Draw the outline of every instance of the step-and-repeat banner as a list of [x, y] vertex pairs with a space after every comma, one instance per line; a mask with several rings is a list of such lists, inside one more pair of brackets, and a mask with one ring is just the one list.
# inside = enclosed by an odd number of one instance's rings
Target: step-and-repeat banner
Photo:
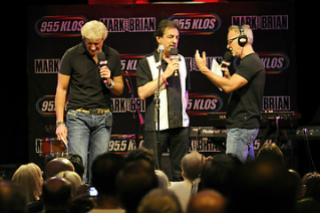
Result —
[[[132, 81], [136, 102], [143, 116], [147, 104], [138, 98], [136, 91], [136, 70], [138, 61], [156, 48], [156, 41], [153, 35], [158, 23], [163, 19], [170, 19], [179, 23], [181, 28], [181, 36], [178, 47], [179, 53], [185, 56], [187, 67], [191, 72], [191, 82], [192, 88], [189, 94], [188, 112], [190, 117], [191, 126], [215, 126], [215, 121], [208, 119], [208, 113], [225, 111], [228, 95], [218, 89], [204, 76], [200, 73], [195, 64], [194, 55], [196, 49], [207, 52], [208, 67], [210, 67], [213, 59], [220, 63], [226, 50], [228, 27], [232, 25], [238, 25], [249, 24], [253, 30], [254, 36], [254, 49], [260, 56], [264, 64], [267, 73], [265, 90], [263, 101], [263, 110], [278, 110], [293, 111], [297, 108], [295, 38], [294, 6], [292, 2], [249, 2], [245, 3], [236, 2], [232, 3], [196, 4], [180, 4], [116, 5], [79, 5], [57, 6], [35, 6], [28, 9], [28, 28], [27, 60], [29, 107], [29, 160], [37, 163], [40, 152], [44, 155], [48, 152], [60, 152], [59, 144], [49, 148], [44, 142], [54, 141], [55, 133], [55, 105], [54, 100], [57, 83], [57, 76], [62, 56], [66, 50], [82, 41], [80, 33], [81, 27], [89, 20], [99, 20], [105, 24], [109, 32], [106, 44], [119, 51], [121, 58], [122, 71], [127, 71]], [[114, 114], [113, 135], [110, 145], [110, 151], [127, 151], [136, 148], [135, 137], [136, 132], [141, 132], [141, 127], [135, 115], [135, 107], [126, 85], [122, 96], [112, 98], [112, 109]], [[239, 64], [239, 58], [235, 58], [230, 68], [232, 74]], [[220, 150], [206, 144], [207, 148], [199, 151], [211, 151]], [[190, 149], [197, 149], [198, 144], [190, 143]]]

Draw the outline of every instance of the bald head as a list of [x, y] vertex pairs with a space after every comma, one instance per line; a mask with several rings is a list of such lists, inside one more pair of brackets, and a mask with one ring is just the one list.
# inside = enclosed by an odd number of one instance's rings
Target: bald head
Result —
[[197, 194], [193, 197], [191, 198], [187, 208], [187, 213], [224, 213], [226, 208], [226, 199], [219, 193], [213, 190], [202, 190]]
[[74, 171], [74, 167], [73, 165], [67, 158], [59, 157], [60, 158], [56, 158], [47, 163], [46, 167], [45, 168], [45, 178], [48, 179], [54, 176], [60, 172], [65, 171]]

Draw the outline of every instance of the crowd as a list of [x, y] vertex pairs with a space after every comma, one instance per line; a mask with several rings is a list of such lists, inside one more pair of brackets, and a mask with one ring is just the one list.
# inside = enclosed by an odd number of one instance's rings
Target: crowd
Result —
[[[87, 212], [94, 213], [207, 213], [233, 213], [237, 212], [284, 213], [320, 212], [320, 174], [314, 172], [306, 174], [301, 178], [297, 172], [288, 168], [284, 165], [282, 152], [277, 145], [265, 143], [257, 154], [256, 160], [243, 164], [236, 156], [225, 154], [218, 154], [207, 158], [194, 150], [184, 156], [181, 162], [183, 182], [170, 182], [165, 174], [159, 170], [155, 170], [155, 161], [153, 153], [149, 149], [141, 148], [131, 151], [125, 156], [109, 152], [98, 156], [92, 164], [92, 181], [90, 185], [82, 183], [83, 173], [85, 169], [79, 156], [71, 153], [65, 158], [59, 157], [52, 160], [47, 163], [43, 172], [36, 164], [32, 163], [20, 166], [15, 172], [11, 180], [0, 180], [0, 213], [83, 213]], [[98, 193], [96, 197], [90, 196], [88, 192], [90, 187], [95, 187]]]

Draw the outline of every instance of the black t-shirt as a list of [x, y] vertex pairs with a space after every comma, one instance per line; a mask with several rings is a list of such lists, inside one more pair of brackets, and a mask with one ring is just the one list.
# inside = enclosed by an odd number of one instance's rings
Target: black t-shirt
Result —
[[228, 105], [227, 110], [227, 128], [243, 128], [250, 129], [259, 128], [260, 126], [259, 120], [260, 116], [260, 112], [262, 104], [262, 100], [264, 92], [265, 78], [265, 69], [263, 64], [257, 53], [253, 53], [244, 57], [241, 61], [235, 73], [245, 78], [248, 82], [246, 85], [231, 93], [229, 97]]
[[[98, 66], [95, 62], [92, 57], [88, 52], [83, 42], [67, 50], [62, 58], [59, 73], [70, 76], [69, 90], [68, 101], [67, 109], [75, 109], [82, 108], [86, 109], [99, 108], [110, 108], [111, 104], [110, 99], [110, 91], [104, 84], [101, 78]], [[114, 49], [104, 44], [102, 49], [106, 56], [107, 61], [108, 61], [107, 65], [111, 72], [111, 77], [117, 76], [121, 76], [121, 66], [119, 53]]]

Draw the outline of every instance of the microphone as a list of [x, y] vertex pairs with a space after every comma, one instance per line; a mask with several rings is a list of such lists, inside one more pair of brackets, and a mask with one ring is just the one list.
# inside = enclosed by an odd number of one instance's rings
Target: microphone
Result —
[[221, 61], [222, 67], [226, 67], [230, 66], [231, 62], [231, 61], [233, 57], [232, 53], [230, 51], [226, 51], [223, 58], [223, 59], [222, 63]]
[[[108, 60], [107, 62], [105, 54], [104, 52], [100, 52], [97, 54], [98, 64], [101, 68], [105, 66], [107, 66]], [[105, 79], [103, 82], [106, 84], [108, 79]]]
[[[178, 49], [176, 48], [171, 48], [170, 51], [170, 60], [175, 60], [176, 59], [180, 60], [180, 58], [178, 54]], [[174, 72], [174, 76], [178, 76], [178, 70], [175, 70]]]

